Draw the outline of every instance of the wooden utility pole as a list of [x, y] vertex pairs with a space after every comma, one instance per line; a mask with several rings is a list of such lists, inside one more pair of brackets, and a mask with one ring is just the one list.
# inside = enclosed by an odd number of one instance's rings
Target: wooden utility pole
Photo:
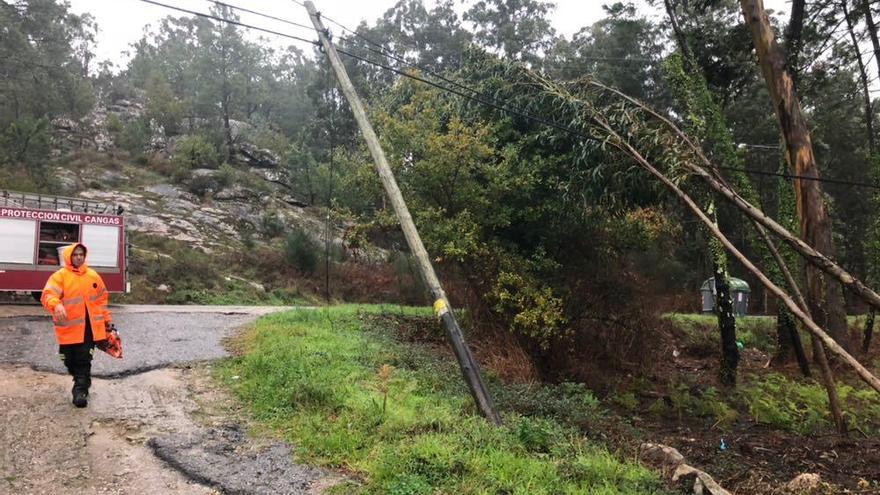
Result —
[[373, 128], [367, 117], [364, 107], [351, 82], [335, 48], [330, 41], [319, 14], [311, 1], [306, 1], [305, 5], [341, 88], [349, 103], [352, 111], [369, 149], [386, 192], [401, 226], [408, 245], [416, 259], [418, 268], [432, 295], [434, 302], [434, 310], [445, 326], [448, 339], [460, 366], [463, 376], [480, 411], [486, 418], [498, 425], [501, 425], [501, 417], [495, 409], [481, 376], [479, 366], [466, 343], [460, 328], [422, 242]]
[[[772, 99], [786, 146], [786, 159], [791, 170], [797, 175], [818, 178], [819, 172], [813, 152], [810, 133], [802, 113], [792, 78], [786, 69], [786, 57], [777, 42], [763, 5], [763, 0], [740, 0], [745, 22], [750, 28], [761, 68]], [[840, 284], [826, 278], [822, 272], [809, 264], [806, 268], [806, 294], [810, 312], [820, 327], [828, 328], [833, 338], [845, 349], [849, 349], [842, 291]], [[830, 217], [828, 216], [819, 182], [807, 180], [795, 180], [796, 203], [803, 240], [817, 251], [829, 257], [834, 255]]]

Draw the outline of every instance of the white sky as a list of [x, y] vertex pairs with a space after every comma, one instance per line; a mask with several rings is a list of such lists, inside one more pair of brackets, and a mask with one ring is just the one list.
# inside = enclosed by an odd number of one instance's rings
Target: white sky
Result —
[[[109, 59], [119, 66], [124, 66], [128, 59], [121, 53], [142, 37], [146, 25], [156, 26], [159, 20], [168, 15], [180, 16], [185, 14], [135, 0], [69, 0], [72, 11], [79, 14], [88, 13], [95, 17], [99, 28], [96, 52], [98, 62]], [[313, 0], [317, 9], [329, 17], [353, 29], [364, 19], [371, 25], [387, 10], [396, 4], [398, 0]], [[554, 0], [557, 7], [551, 17], [552, 24], [558, 33], [570, 38], [574, 33], [602, 18], [602, 6], [615, 0]], [[292, 21], [310, 25], [306, 10], [290, 0], [223, 0], [224, 2]], [[311, 39], [315, 36], [313, 32], [246, 14], [240, 14], [242, 22]], [[195, 11], [207, 12], [212, 4], [206, 0], [157, 0], [164, 3]], [[788, 13], [790, 0], [765, 0], [766, 8]], [[465, 3], [459, 10], [465, 10], [474, 0], [459, 0], [456, 4]], [[649, 11], [642, 0], [635, 0], [641, 11]], [[435, 0], [425, 0], [426, 5], [434, 6]], [[337, 26], [330, 26], [335, 35], [339, 33]], [[291, 44], [287, 41], [279, 42], [279, 47]]]

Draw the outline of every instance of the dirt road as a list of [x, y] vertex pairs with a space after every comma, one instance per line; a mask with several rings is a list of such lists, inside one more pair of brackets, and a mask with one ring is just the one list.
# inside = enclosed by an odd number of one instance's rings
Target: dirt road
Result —
[[63, 373], [48, 318], [19, 309], [4, 318], [0, 312], [0, 412], [0, 494], [109, 494], [320, 493], [321, 487], [333, 484], [333, 477], [312, 468], [295, 464], [289, 445], [262, 443], [249, 438], [242, 420], [228, 396], [210, 377], [211, 361], [225, 355], [221, 340], [259, 315], [278, 309], [197, 309], [193, 312], [160, 308], [115, 308], [114, 319], [123, 330], [126, 358], [117, 362], [100, 353], [95, 358], [94, 378], [89, 407], [80, 411], [70, 404], [70, 378]]

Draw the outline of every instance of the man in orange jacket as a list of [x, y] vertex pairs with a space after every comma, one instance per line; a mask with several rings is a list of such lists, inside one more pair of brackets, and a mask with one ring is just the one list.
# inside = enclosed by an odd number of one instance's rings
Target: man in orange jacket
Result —
[[53, 317], [56, 338], [59, 345], [59, 351], [67, 369], [73, 378], [72, 403], [77, 407], [87, 407], [91, 377], [91, 363], [93, 350], [96, 342], [107, 339], [108, 333], [113, 330], [110, 313], [107, 308], [109, 296], [102, 278], [85, 263], [87, 248], [82, 244], [78, 243], [67, 247], [63, 252], [64, 267], [55, 272], [46, 283], [41, 298], [42, 305]]

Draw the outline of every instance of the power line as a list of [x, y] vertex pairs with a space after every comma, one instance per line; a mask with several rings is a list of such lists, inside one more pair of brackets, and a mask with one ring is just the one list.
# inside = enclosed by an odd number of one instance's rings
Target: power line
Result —
[[[519, 109], [507, 107], [492, 98], [483, 96], [479, 91], [441, 76], [433, 72], [406, 61], [392, 53], [383, 50], [378, 52], [408, 66], [422, 70], [460, 88], [474, 94], [468, 94], [379, 62], [371, 60], [337, 47], [338, 52], [356, 60], [366, 63], [401, 76], [415, 80], [436, 88], [487, 106], [497, 110], [518, 116], [559, 130], [580, 138], [590, 138], [582, 132], [570, 128], [566, 126], [528, 113]], [[191, 14], [263, 32], [308, 43], [319, 46], [318, 42], [283, 33], [278, 32], [255, 26], [161, 3], [154, 0], [140, 0], [140, 1]], [[718, 166], [717, 168], [742, 172], [750, 174], [776, 176], [788, 178], [853, 186], [880, 189], [880, 185], [869, 183], [784, 174], [731, 167]], [[368, 49], [376, 53], [376, 49]]]
[[843, 185], [869, 188], [880, 189], [880, 185], [871, 183], [824, 178], [790, 174], [775, 172], [770, 172], [751, 169], [726, 166], [715, 166], [719, 169], [742, 172], [755, 175], [759, 175], [781, 177], [788, 179], [793, 179]]
[[228, 19], [224, 19], [213, 15], [186, 9], [166, 4], [153, 0], [140, 0], [140, 1], [177, 11], [230, 24], [271, 34], [278, 36], [295, 40], [311, 44], [315, 46], [319, 46], [318, 42], [314, 40], [310, 40], [285, 33], [280, 32], [267, 29]]
[[285, 19], [277, 17], [267, 14], [255, 11], [242, 7], [226, 3], [216, 0], [205, 0], [207, 1], [221, 6], [255, 15], [273, 20], [293, 26], [307, 29], [310, 31], [314, 30], [313, 26], [298, 23]]

